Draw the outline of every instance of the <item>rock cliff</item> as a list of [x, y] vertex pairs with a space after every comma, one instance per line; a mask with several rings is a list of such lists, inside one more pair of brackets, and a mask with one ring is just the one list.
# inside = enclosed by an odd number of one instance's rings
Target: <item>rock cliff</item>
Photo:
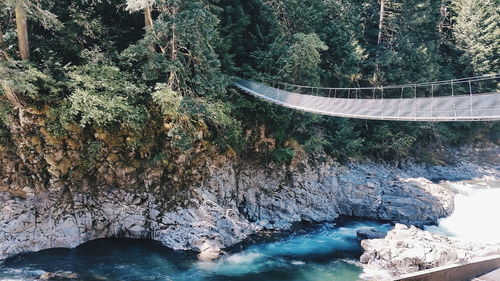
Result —
[[92, 192], [74, 191], [62, 186], [41, 191], [29, 186], [24, 186], [22, 197], [6, 191], [0, 192], [0, 259], [24, 252], [56, 247], [74, 247], [89, 240], [106, 237], [152, 238], [171, 248], [201, 252], [203, 257], [210, 258], [216, 256], [219, 249], [229, 246], [262, 229], [284, 229], [299, 221], [333, 221], [340, 215], [356, 216], [418, 225], [435, 223], [438, 218], [450, 214], [453, 209], [453, 191], [428, 180], [434, 178], [471, 177], [495, 172], [465, 161], [449, 167], [427, 167], [420, 165], [408, 165], [404, 168], [374, 163], [353, 163], [342, 166], [330, 159], [315, 165], [305, 161], [295, 166], [278, 167], [264, 166], [251, 162], [234, 163], [228, 160], [223, 164], [207, 164], [208, 175], [202, 183], [188, 188], [190, 196], [183, 203], [164, 208], [162, 194], [138, 190], [126, 190], [111, 186]]

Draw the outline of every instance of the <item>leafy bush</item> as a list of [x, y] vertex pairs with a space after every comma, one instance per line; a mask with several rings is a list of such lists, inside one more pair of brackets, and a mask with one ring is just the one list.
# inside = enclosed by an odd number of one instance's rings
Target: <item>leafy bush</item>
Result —
[[211, 136], [200, 136], [199, 132], [204, 130], [203, 128], [208, 126], [213, 142], [222, 149], [242, 149], [243, 145], [243, 141], [241, 123], [231, 115], [231, 108], [230, 104], [199, 97], [193, 98], [183, 98], [181, 103], [180, 97], [176, 96], [174, 91], [166, 89], [162, 89], [153, 94], [153, 99], [159, 103], [163, 113], [169, 115], [172, 119], [172, 126], [167, 134], [171, 139], [171, 145], [176, 148], [186, 151], [193, 147], [194, 142], [198, 141], [201, 137], [206, 138]]
[[9, 125], [9, 120], [8, 116], [12, 113], [12, 108], [9, 103], [2, 99], [1, 94], [0, 96], [0, 142], [2, 142], [7, 139], [8, 139], [9, 135], [9, 131], [7, 128], [8, 123]]
[[392, 160], [408, 157], [411, 153], [411, 150], [416, 141], [415, 136], [409, 134], [400, 128], [392, 128], [388, 125], [375, 125], [370, 140], [366, 143], [372, 155], [376, 155], [378, 158], [382, 158]]
[[224, 149], [230, 148], [242, 149], [243, 145], [242, 128], [241, 122], [232, 116], [232, 107], [230, 103], [202, 98], [194, 98], [186, 101], [183, 105], [183, 110], [194, 118], [208, 123], [213, 129], [212, 131], [215, 136], [214, 140], [216, 145]]
[[326, 122], [327, 130], [328, 134], [326, 136], [328, 144], [325, 147], [327, 152], [335, 157], [339, 158], [341, 160], [345, 160], [349, 157], [358, 156], [362, 153], [363, 147], [364, 149], [365, 139], [361, 135], [360, 130], [355, 126], [356, 124], [346, 119], [331, 119]]
[[9, 115], [12, 114], [12, 106], [7, 101], [3, 99], [3, 98], [0, 94], [0, 125], [8, 125], [9, 121]]
[[27, 62], [17, 62], [14, 64], [5, 62], [0, 59], [0, 82], [9, 87], [16, 93], [24, 98], [30, 98], [34, 103], [45, 102], [51, 102], [60, 98], [63, 94], [65, 88], [63, 82], [54, 80], [54, 74], [47, 70], [42, 70]]
[[306, 83], [313, 85], [319, 83], [321, 70], [320, 68], [321, 58], [320, 52], [328, 50], [328, 46], [320, 40], [319, 36], [316, 33], [308, 34], [299, 33], [294, 35], [294, 45], [290, 46], [286, 55], [286, 62], [284, 66], [282, 75], [287, 78], [287, 80], [292, 81], [295, 83]]
[[277, 163], [280, 164], [287, 163], [292, 160], [295, 155], [295, 153], [292, 149], [288, 148], [276, 148], [271, 154], [272, 160]]
[[164, 115], [177, 114], [179, 110], [181, 103], [183, 99], [181, 95], [170, 88], [165, 84], [158, 84], [155, 89], [155, 92], [152, 93], [152, 97], [155, 103], [159, 105], [161, 110]]
[[90, 143], [86, 146], [85, 156], [82, 161], [80, 167], [87, 173], [91, 173], [93, 169], [95, 169], [96, 166], [101, 155], [102, 143], [98, 142], [99, 141], [95, 141]]
[[131, 78], [126, 73], [122, 72], [116, 67], [101, 63], [90, 63], [82, 66], [73, 67], [69, 73], [71, 79], [70, 86], [72, 93], [67, 99], [68, 107], [68, 113], [80, 126], [85, 127], [91, 125], [109, 128], [124, 128], [139, 129], [144, 125], [148, 118], [148, 114], [144, 105], [139, 103], [141, 99], [140, 96], [144, 89], [131, 82]]

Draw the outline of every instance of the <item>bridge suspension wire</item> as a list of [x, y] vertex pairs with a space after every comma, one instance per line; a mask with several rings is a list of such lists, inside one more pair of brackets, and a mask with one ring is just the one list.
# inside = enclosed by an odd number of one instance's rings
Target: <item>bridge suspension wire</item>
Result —
[[300, 85], [267, 79], [262, 77], [260, 79], [261, 84], [268, 84], [272, 83], [274, 88], [275, 84], [285, 85], [289, 86], [293, 88], [312, 89], [316, 89], [327, 90], [331, 89], [344, 90], [365, 90], [394, 89], [414, 87], [427, 87], [433, 85], [437, 86], [442, 85], [448, 85], [452, 83], [452, 82], [456, 84], [472, 82], [476, 82], [500, 79], [500, 73], [496, 74], [490, 74], [478, 76], [463, 78], [449, 80], [445, 80], [429, 82], [415, 83], [411, 83], [396, 85], [379, 86], [367, 87], [324, 87], [310, 86]]
[[340, 117], [382, 120], [421, 121], [489, 121], [500, 120], [500, 74], [485, 75], [458, 79], [419, 83], [371, 87], [319, 87], [298, 85], [261, 78], [261, 83], [243, 79], [235, 83], [237, 87], [250, 94], [267, 100], [283, 106], [309, 112]]

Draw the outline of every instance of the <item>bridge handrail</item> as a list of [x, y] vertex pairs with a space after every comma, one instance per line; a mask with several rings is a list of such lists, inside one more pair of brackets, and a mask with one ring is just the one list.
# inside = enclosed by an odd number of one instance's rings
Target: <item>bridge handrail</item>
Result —
[[[347, 98], [342, 98], [343, 94], [323, 96], [317, 91], [307, 94], [277, 88], [254, 81], [246, 80], [239, 80], [235, 86], [250, 94], [283, 106], [303, 111], [340, 117], [382, 120], [415, 121], [489, 121], [500, 120], [500, 92], [497, 88], [499, 84], [495, 83], [495, 91], [485, 91], [484, 85], [480, 87], [480, 92], [473, 94], [472, 82], [466, 80], [468, 87], [451, 87], [451, 96], [437, 95], [435, 87], [431, 85], [424, 97], [417, 97], [417, 89], [411, 91], [411, 98], [403, 95], [404, 89], [398, 90], [398, 98], [391, 97], [391, 93], [381, 91], [382, 100], [375, 96], [375, 91], [366, 99], [362, 93], [347, 93]], [[468, 92], [462, 95], [464, 91]]]
[[371, 90], [394, 89], [422, 87], [458, 84], [465, 83], [483, 81], [494, 80], [500, 78], [500, 72], [495, 74], [489, 74], [478, 76], [462, 78], [449, 80], [445, 80], [429, 82], [417, 83], [412, 83], [397, 85], [380, 86], [368, 87], [326, 87], [308, 86], [300, 85], [278, 81], [273, 80], [264, 78], [256, 79], [262, 81], [269, 82], [280, 85], [288, 86], [296, 88], [308, 89], [327, 90]]

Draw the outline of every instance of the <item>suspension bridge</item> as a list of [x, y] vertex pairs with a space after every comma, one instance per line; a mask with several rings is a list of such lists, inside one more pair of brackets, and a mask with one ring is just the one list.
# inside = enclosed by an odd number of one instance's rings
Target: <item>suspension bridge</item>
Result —
[[256, 81], [243, 79], [236, 82], [235, 86], [249, 94], [282, 106], [307, 112], [339, 117], [378, 120], [444, 122], [448, 121], [493, 121], [500, 120], [500, 74], [489, 75], [442, 81], [374, 87], [333, 88], [304, 86], [268, 80]]

